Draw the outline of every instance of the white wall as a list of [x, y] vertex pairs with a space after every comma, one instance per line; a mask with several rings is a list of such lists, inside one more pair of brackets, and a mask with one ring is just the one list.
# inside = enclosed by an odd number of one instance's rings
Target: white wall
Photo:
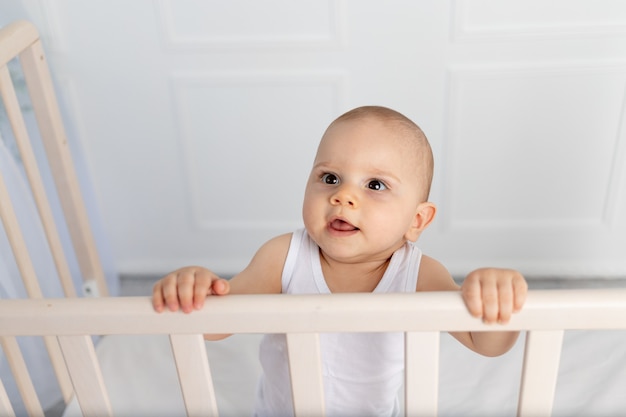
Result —
[[626, 80], [626, 2], [604, 0], [502, 1], [492, 0], [437, 0], [233, 1], [11, 0], [24, 6], [43, 32], [61, 98], [68, 104], [67, 122], [79, 137], [116, 263], [121, 273], [161, 273], [186, 264], [203, 264], [226, 274], [240, 270], [264, 240], [299, 226], [302, 192], [318, 139], [329, 122], [347, 109], [364, 104], [381, 104], [400, 110], [421, 125], [433, 144], [437, 166], [432, 198], [440, 207], [438, 220], [419, 242], [424, 250], [444, 262], [456, 275], [484, 265], [511, 266], [530, 274], [626, 276], [626, 142], [624, 124]]

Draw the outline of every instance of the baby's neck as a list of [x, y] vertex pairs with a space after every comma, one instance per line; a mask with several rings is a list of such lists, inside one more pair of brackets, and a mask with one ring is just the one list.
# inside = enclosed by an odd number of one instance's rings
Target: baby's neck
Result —
[[382, 278], [389, 264], [390, 258], [382, 261], [373, 261], [361, 263], [344, 263], [336, 261], [327, 257], [320, 250], [320, 261], [323, 274], [327, 285], [332, 293], [365, 292], [373, 292]]

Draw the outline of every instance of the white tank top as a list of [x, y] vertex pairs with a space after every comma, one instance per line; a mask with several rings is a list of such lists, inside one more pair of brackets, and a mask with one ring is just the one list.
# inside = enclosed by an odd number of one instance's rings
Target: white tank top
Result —
[[[320, 343], [326, 416], [333, 417], [395, 416], [399, 414], [398, 394], [403, 382], [404, 360], [404, 341], [402, 333], [326, 333], [320, 335]], [[284, 334], [270, 334], [263, 338], [260, 348], [260, 360], [263, 370], [259, 386], [255, 411], [255, 417], [274, 417], [293, 416], [286, 342]], [[321, 268], [319, 248], [303, 228], [293, 233], [282, 276], [282, 292], [292, 294], [327, 294], [331, 292], [326, 284]], [[387, 269], [373, 293], [415, 292], [420, 262], [422, 253], [418, 248], [408, 243], [394, 253]]]

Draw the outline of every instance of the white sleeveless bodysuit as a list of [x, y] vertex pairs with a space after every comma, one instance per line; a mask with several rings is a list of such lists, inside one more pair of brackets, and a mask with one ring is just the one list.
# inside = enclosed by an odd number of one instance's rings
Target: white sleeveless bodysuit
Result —
[[[343, 417], [394, 416], [399, 414], [398, 392], [402, 385], [404, 366], [404, 341], [402, 333], [328, 333], [320, 335], [320, 343], [326, 415], [330, 417]], [[263, 371], [259, 385], [255, 411], [255, 417], [274, 417], [293, 416], [286, 342], [284, 334], [270, 334], [263, 337], [260, 348], [260, 359]], [[282, 276], [282, 292], [292, 294], [330, 294], [322, 272], [318, 247], [303, 228], [293, 233]], [[374, 293], [415, 292], [422, 251], [408, 243], [394, 253], [386, 270]]]

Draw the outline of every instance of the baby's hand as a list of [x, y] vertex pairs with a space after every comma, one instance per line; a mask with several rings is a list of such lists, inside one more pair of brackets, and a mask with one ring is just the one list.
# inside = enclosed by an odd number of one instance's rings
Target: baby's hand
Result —
[[153, 288], [153, 296], [152, 300], [154, 309], [158, 312], [162, 312], [166, 307], [171, 311], [177, 311], [180, 307], [185, 313], [189, 313], [194, 309], [199, 309], [203, 307], [205, 298], [209, 295], [223, 295], [228, 294], [230, 290], [230, 286], [228, 281], [219, 277], [215, 274], [207, 269], [200, 267], [186, 267], [170, 273], [155, 284]]
[[496, 323], [507, 324], [512, 314], [521, 310], [526, 299], [528, 286], [524, 278], [518, 271], [504, 269], [487, 268], [476, 270], [470, 273], [464, 281], [461, 288], [463, 299], [472, 317], [482, 318], [485, 323]]

